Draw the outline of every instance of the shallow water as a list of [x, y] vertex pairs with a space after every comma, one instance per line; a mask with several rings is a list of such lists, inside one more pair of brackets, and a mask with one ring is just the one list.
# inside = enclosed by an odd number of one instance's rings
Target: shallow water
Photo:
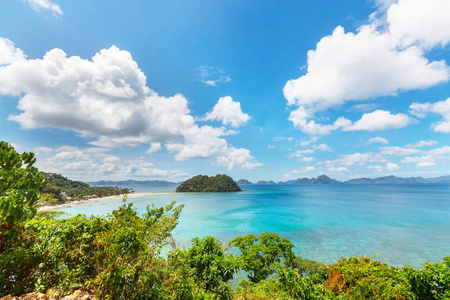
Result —
[[[229, 241], [237, 236], [252, 233], [256, 235], [266, 231], [275, 232], [291, 241], [295, 246], [296, 254], [325, 263], [337, 262], [341, 257], [377, 255], [376, 259], [397, 266], [411, 265], [418, 269], [426, 262], [440, 262], [444, 256], [450, 256], [450, 185], [278, 185], [243, 185], [244, 192], [234, 193], [219, 193], [167, 194], [147, 195], [130, 199], [140, 212], [144, 212], [147, 205], [154, 202], [156, 206], [166, 205], [175, 199], [180, 204], [185, 204], [179, 224], [173, 233], [178, 243], [187, 244], [193, 237], [214, 236], [224, 242]], [[79, 213], [101, 215], [108, 213], [122, 204], [122, 199], [104, 200], [99, 199], [98, 202], [89, 202], [59, 209], [72, 215]], [[175, 186], [133, 186], [137, 192], [150, 192], [173, 191]]]

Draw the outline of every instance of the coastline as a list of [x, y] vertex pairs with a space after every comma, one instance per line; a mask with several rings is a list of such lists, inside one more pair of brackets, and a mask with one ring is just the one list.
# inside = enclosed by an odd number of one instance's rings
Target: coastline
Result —
[[174, 192], [134, 192], [136, 193], [127, 194], [123, 194], [103, 197], [100, 198], [82, 199], [71, 201], [62, 204], [50, 205], [42, 206], [37, 208], [38, 211], [43, 211], [62, 208], [68, 206], [77, 205], [89, 202], [93, 202], [101, 200], [107, 200], [118, 199], [122, 198], [126, 195], [128, 199], [136, 198], [138, 197], [150, 195], [156, 195], [167, 194], [176, 193]]

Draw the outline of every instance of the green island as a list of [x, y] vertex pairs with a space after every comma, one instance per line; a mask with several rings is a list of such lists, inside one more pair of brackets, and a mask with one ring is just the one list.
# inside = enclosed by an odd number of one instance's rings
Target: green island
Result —
[[[194, 238], [189, 247], [178, 248], [171, 234], [178, 223], [184, 205], [177, 206], [175, 202], [163, 207], [148, 206], [144, 214], [139, 215], [131, 203], [126, 203], [106, 216], [89, 216], [81, 215], [63, 218], [56, 212], [37, 212], [36, 205], [46, 178], [34, 165], [36, 160], [33, 153], [26, 152], [19, 154], [7, 142], [0, 142], [0, 296], [2, 300], [19, 299], [177, 299], [182, 300], [251, 299], [255, 300], [272, 299], [450, 299], [450, 257], [445, 257], [441, 263], [427, 263], [420, 269], [391, 267], [367, 257], [349, 257], [329, 265], [306, 259], [294, 254], [294, 246], [288, 239], [266, 232], [256, 236], [252, 234], [236, 237], [226, 247], [215, 237]], [[241, 280], [237, 288], [232, 289], [229, 283], [239, 270], [246, 272], [246, 278]]]
[[185, 181], [177, 187], [176, 192], [237, 192], [242, 190], [236, 182], [234, 182], [232, 178], [226, 175], [222, 175], [218, 175], [209, 177], [204, 175], [198, 175], [191, 178]]

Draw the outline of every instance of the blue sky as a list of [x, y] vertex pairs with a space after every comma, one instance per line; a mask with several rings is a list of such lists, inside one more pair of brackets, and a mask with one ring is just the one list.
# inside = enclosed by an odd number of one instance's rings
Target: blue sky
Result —
[[281, 181], [324, 174], [342, 180], [358, 177], [376, 177], [389, 175], [433, 177], [450, 174], [450, 2], [446, 0], [290, 1], [125, 1], [3, 0], [0, 4], [0, 138], [15, 146], [19, 152], [32, 151], [36, 153], [39, 169], [86, 181], [106, 179], [162, 179], [179, 181], [194, 175], [225, 173], [236, 179]]

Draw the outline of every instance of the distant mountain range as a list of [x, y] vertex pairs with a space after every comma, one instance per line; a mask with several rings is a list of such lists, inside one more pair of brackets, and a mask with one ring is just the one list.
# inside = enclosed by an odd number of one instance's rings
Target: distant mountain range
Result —
[[[442, 176], [433, 178], [413, 177], [407, 177], [407, 178], [392, 176], [394, 175], [375, 178], [358, 178], [345, 181], [339, 181], [331, 178], [325, 175], [321, 175], [316, 178], [299, 178], [295, 180], [281, 181], [277, 183], [271, 180], [269, 181], [259, 181], [255, 184], [264, 185], [276, 185], [274, 184], [284, 185], [319, 184], [424, 184], [443, 183], [445, 184], [450, 183], [450, 176]], [[121, 186], [144, 185], [177, 185], [181, 183], [157, 180], [144, 180], [146, 181], [130, 180], [119, 181], [101, 180], [103, 181], [89, 182], [90, 185], [99, 186]], [[254, 184], [246, 179], [241, 179], [235, 182], [240, 185]]]
[[[316, 178], [299, 178], [295, 180], [290, 180], [285, 182], [281, 181], [277, 183], [273, 181], [259, 181], [255, 184], [272, 184], [289, 185], [312, 184], [419, 184], [442, 183], [450, 183], [450, 176], [444, 176], [432, 178], [415, 177], [411, 177], [405, 178], [393, 176], [394, 175], [389, 176], [374, 178], [358, 178], [349, 180], [342, 182], [331, 178], [325, 175], [321, 175]], [[253, 184], [246, 179], [242, 179], [236, 182], [239, 184]]]
[[117, 181], [104, 180], [100, 181], [94, 182], [89, 182], [90, 185], [109, 185], [107, 186], [115, 185], [120, 186], [139, 185], [176, 185], [180, 183], [178, 183], [166, 181], [156, 180], [147, 180], [143, 181], [131, 180]]

